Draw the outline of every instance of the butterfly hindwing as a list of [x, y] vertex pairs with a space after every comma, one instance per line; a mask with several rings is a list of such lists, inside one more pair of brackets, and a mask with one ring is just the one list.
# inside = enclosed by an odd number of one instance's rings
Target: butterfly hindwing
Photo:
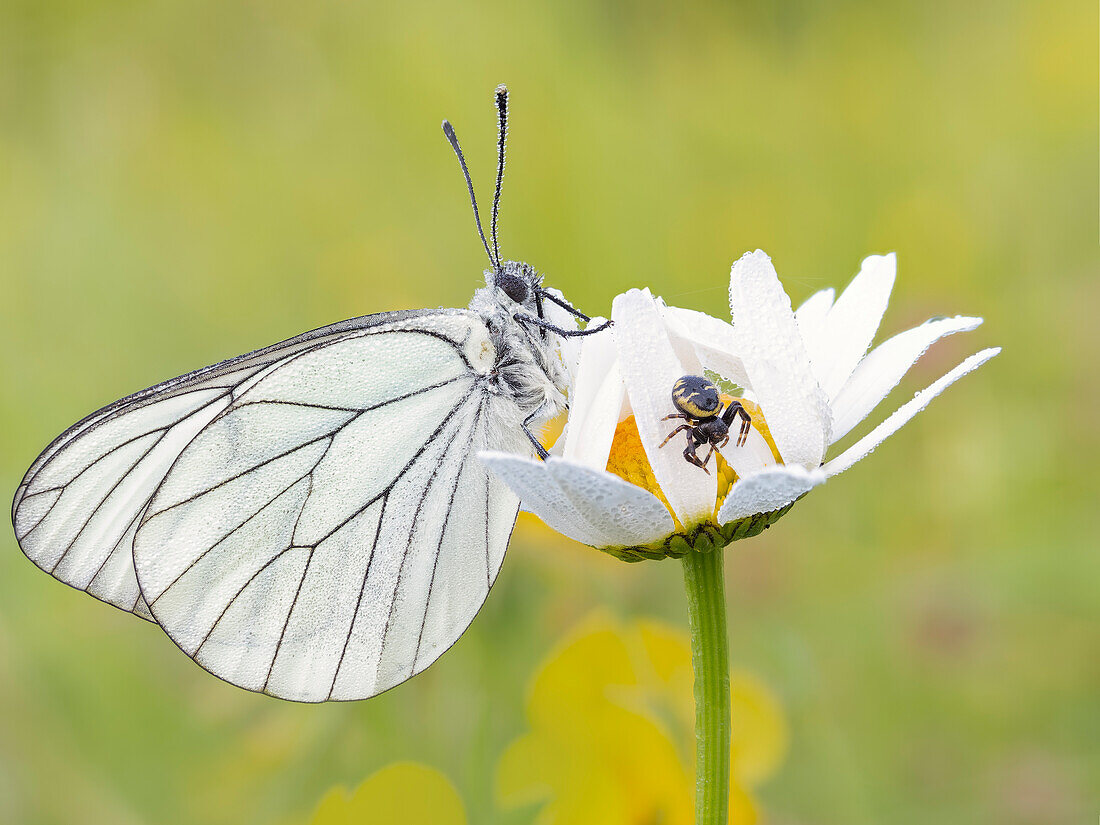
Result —
[[[145, 510], [133, 546], [141, 590], [157, 621], [186, 653], [211, 672], [242, 687], [302, 701], [365, 698], [401, 682], [430, 664], [459, 637], [482, 604], [499, 569], [519, 501], [484, 469], [475, 454], [488, 446], [489, 434], [518, 430], [493, 423], [514, 418], [514, 407], [488, 389], [494, 354], [484, 324], [473, 314], [459, 313], [383, 325], [352, 333], [281, 362], [249, 384], [182, 452]], [[525, 449], [519, 438], [509, 449]]]

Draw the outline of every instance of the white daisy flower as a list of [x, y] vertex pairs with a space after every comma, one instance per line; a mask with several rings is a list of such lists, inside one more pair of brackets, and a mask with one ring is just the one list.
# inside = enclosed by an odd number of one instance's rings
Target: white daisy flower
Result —
[[[733, 264], [730, 283], [732, 325], [700, 312], [668, 306], [645, 290], [632, 290], [615, 298], [612, 309], [613, 328], [585, 340], [577, 362], [568, 426], [551, 458], [544, 462], [503, 453], [481, 453], [482, 460], [521, 497], [525, 507], [558, 532], [627, 560], [683, 555], [692, 547], [703, 550], [760, 532], [815, 486], [853, 466], [921, 410], [945, 388], [998, 353], [999, 347], [979, 351], [930, 385], [844, 451], [826, 460], [827, 451], [873, 411], [931, 344], [945, 335], [975, 329], [983, 320], [976, 317], [937, 318], [895, 336], [868, 352], [888, 302], [897, 269], [894, 255], [867, 257], [856, 277], [836, 300], [832, 288], [816, 293], [794, 312], [768, 256], [758, 249]], [[686, 375], [738, 386], [737, 395], [723, 394], [716, 414], [726, 410], [730, 440], [723, 444], [719, 425], [715, 456], [700, 467], [711, 446], [705, 432], [690, 440], [715, 398], [696, 397], [703, 408], [692, 407], [689, 385], [674, 404], [673, 386]], [[680, 424], [686, 426], [668, 441], [667, 436]], [[747, 431], [742, 442], [740, 422], [746, 419]], [[729, 407], [740, 403], [745, 415]]]

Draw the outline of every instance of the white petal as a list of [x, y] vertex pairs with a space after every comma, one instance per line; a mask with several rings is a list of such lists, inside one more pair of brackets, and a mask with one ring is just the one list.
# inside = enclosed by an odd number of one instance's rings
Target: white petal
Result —
[[622, 375], [644, 448], [657, 481], [681, 523], [686, 526], [712, 514], [717, 492], [716, 475], [706, 473], [684, 460], [682, 453], [670, 444], [663, 449], [658, 447], [678, 422], [661, 420], [675, 411], [671, 399], [672, 386], [686, 372], [674, 352], [656, 303], [648, 291], [631, 290], [614, 298], [612, 310], [616, 333], [615, 338]]
[[775, 460], [770, 447], [755, 427], [751, 427], [744, 446], [738, 447], [736, 444], [740, 419], [736, 419], [730, 433], [731, 441], [719, 451], [723, 457], [740, 478], [746, 478], [776, 464]]
[[810, 363], [787, 296], [767, 255], [758, 250], [742, 257], [732, 268], [730, 288], [731, 311], [743, 361], [756, 396], [780, 453], [787, 465], [818, 466], [824, 453], [830, 426], [830, 415], [827, 400], [811, 370]]
[[552, 458], [547, 463], [554, 478], [582, 516], [590, 523], [598, 526], [604, 541], [600, 546], [623, 546], [649, 543], [665, 537], [673, 532], [674, 524], [666, 506], [651, 493], [603, 470], [594, 470], [582, 465]]
[[[552, 446], [548, 447], [548, 454], [560, 457], [563, 455], [565, 442], [568, 437], [569, 429], [569, 422], [567, 417], [561, 433]], [[545, 432], [549, 425], [549, 421], [544, 425], [543, 432], [537, 434], [541, 443], [545, 444], [546, 440], [545, 436]]]
[[674, 524], [665, 506], [652, 494], [611, 474], [552, 457], [545, 462], [502, 453], [481, 452], [478, 457], [520, 497], [526, 510], [537, 515], [550, 527], [582, 543], [597, 547], [644, 544], [661, 539], [673, 532]]
[[822, 468], [829, 477], [834, 476], [844, 471], [873, 451], [879, 444], [899, 429], [914, 416], [928, 405], [930, 401], [951, 384], [999, 353], [1001, 348], [996, 347], [983, 350], [969, 357], [951, 371], [923, 390], [915, 394], [913, 398], [897, 410], [887, 419], [842, 453], [825, 464]]
[[[625, 396], [625, 390], [617, 362], [617, 351], [614, 341], [615, 330], [613, 326], [604, 332], [584, 339], [571, 397], [567, 429], [563, 436], [564, 447], [561, 454], [566, 459], [600, 470], [606, 466], [616, 427]], [[603, 319], [594, 318], [591, 324], [601, 323]]]
[[704, 375], [704, 367], [701, 359], [692, 341], [682, 336], [674, 334], [669, 327], [666, 313], [668, 309], [661, 298], [657, 297], [654, 303], [660, 315], [674, 353], [683, 370], [683, 374]]
[[833, 416], [833, 442], [838, 441], [867, 416], [893, 389], [909, 369], [935, 341], [942, 337], [956, 332], [973, 330], [982, 323], [982, 318], [959, 316], [929, 321], [922, 325], [896, 335], [874, 349], [861, 361], [848, 381], [836, 396], [832, 404]]
[[569, 498], [561, 489], [543, 462], [504, 453], [479, 452], [479, 459], [519, 496], [524, 509], [537, 515], [551, 528], [581, 543], [596, 546], [603, 546], [600, 533], [583, 517]]
[[885, 256], [869, 256], [863, 261], [860, 271], [840, 296], [828, 314], [818, 347], [813, 354], [814, 370], [828, 398], [833, 399], [846, 382], [872, 342], [886, 308], [896, 275], [896, 255], [892, 253]]
[[726, 379], [743, 387], [749, 386], [749, 378], [741, 358], [737, 355], [738, 349], [737, 337], [734, 328], [726, 322], [698, 311], [662, 305], [661, 313], [675, 347], [677, 339], [690, 343], [703, 367], [717, 373]]
[[807, 352], [810, 356], [812, 362], [819, 348], [821, 335], [825, 327], [825, 319], [834, 302], [835, 291], [832, 287], [819, 291], [810, 296], [795, 312], [795, 318]]
[[740, 480], [734, 484], [719, 513], [718, 519], [720, 524], [726, 524], [731, 521], [760, 513], [770, 512], [782, 508], [825, 480], [827, 475], [819, 469], [808, 470], [800, 466], [786, 467], [782, 466], [772, 468]]

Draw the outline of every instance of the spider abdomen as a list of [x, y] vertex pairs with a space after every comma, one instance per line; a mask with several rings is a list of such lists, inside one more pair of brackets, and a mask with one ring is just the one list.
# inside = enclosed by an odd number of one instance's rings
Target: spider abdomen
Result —
[[692, 375], [686, 375], [675, 382], [672, 392], [672, 401], [678, 411], [695, 419], [701, 420], [713, 417], [719, 413], [721, 404], [718, 387], [711, 381], [702, 376]]

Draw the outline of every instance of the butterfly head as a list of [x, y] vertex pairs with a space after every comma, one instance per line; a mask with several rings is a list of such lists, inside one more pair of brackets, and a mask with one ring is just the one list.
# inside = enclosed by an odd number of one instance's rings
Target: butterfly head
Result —
[[504, 261], [499, 266], [485, 271], [487, 284], [499, 288], [512, 302], [522, 305], [534, 304], [535, 294], [541, 290], [541, 276], [528, 264], [517, 261]]

